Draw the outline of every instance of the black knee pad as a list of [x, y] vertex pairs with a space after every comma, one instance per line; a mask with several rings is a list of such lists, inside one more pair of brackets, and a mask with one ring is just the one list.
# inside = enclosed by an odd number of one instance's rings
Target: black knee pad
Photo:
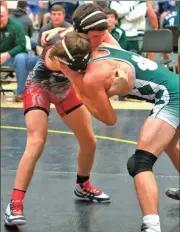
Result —
[[134, 178], [138, 173], [146, 171], [152, 171], [153, 166], [157, 159], [157, 157], [151, 153], [143, 150], [136, 150], [135, 154], [131, 157], [129, 159], [127, 163], [127, 168], [130, 175]]

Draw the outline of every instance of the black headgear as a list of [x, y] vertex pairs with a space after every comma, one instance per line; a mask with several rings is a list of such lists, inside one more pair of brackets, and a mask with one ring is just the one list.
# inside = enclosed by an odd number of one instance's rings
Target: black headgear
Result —
[[[103, 24], [107, 25], [107, 21], [106, 16], [102, 11], [98, 10], [96, 11], [95, 11], [91, 13], [80, 21], [77, 21], [77, 23], [74, 19], [73, 23], [75, 30], [77, 30], [79, 32], [86, 32], [93, 29], [96, 26], [103, 23]], [[99, 20], [95, 20], [97, 19], [93, 16], [98, 15], [96, 14], [100, 15], [100, 19]], [[86, 22], [90, 19], [91, 19], [91, 21], [91, 23]], [[92, 20], [92, 17], [94, 19]], [[94, 21], [93, 23], [92, 21], [93, 21]], [[107, 29], [106, 27], [105, 29]]]
[[62, 45], [68, 57], [67, 61], [63, 60], [59, 58], [58, 58], [60, 62], [61, 62], [65, 64], [73, 70], [76, 71], [84, 71], [86, 68], [88, 64], [91, 54], [92, 53], [88, 53], [85, 55], [80, 54], [74, 55], [72, 56], [67, 47], [65, 43], [65, 42], [64, 38], [62, 41]]

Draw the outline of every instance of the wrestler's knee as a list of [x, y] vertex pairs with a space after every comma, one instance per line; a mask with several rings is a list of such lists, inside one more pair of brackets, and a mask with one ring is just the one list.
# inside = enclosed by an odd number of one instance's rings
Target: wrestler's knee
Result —
[[30, 155], [29, 156], [33, 159], [37, 159], [35, 160], [39, 159], [40, 156], [44, 148], [46, 140], [46, 138], [42, 136], [28, 136], [26, 149], [26, 153]]
[[88, 147], [88, 149], [90, 153], [94, 153], [96, 149], [97, 142], [95, 136], [91, 136], [93, 137], [89, 140]]
[[96, 146], [97, 144], [95, 136], [90, 136], [92, 137], [88, 138], [89, 139], [80, 144], [80, 148], [83, 153], [85, 152], [86, 153], [91, 154], [95, 153], [96, 149]]
[[128, 162], [127, 163], [127, 168], [130, 175], [134, 178], [138, 173], [148, 171], [152, 171], [153, 166], [157, 159], [157, 157], [151, 153], [143, 150], [136, 150], [135, 154], [129, 158]]

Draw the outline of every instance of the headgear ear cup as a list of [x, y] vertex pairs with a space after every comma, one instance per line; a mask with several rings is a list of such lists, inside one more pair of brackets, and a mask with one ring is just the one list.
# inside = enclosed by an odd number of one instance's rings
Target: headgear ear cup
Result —
[[72, 70], [77, 71], [84, 71], [86, 68], [90, 58], [91, 54], [92, 53], [88, 53], [84, 55], [85, 54], [79, 54], [72, 56], [66, 45], [65, 40], [64, 38], [62, 41], [62, 45], [68, 57], [67, 61], [63, 62], [63, 60], [59, 60], [69, 66]]

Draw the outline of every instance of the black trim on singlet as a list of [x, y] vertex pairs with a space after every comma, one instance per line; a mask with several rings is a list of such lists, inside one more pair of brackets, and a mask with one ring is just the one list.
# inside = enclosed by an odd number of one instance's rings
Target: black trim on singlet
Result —
[[69, 114], [78, 108], [83, 105], [82, 103], [78, 105], [77, 105], [70, 109], [64, 112], [68, 115]]
[[28, 112], [34, 110], [38, 110], [36, 109], [44, 111], [47, 115], [48, 117], [49, 115], [48, 111], [44, 108], [39, 106], [35, 106], [33, 107], [29, 107], [29, 108], [25, 110], [24, 115], [25, 116]]

